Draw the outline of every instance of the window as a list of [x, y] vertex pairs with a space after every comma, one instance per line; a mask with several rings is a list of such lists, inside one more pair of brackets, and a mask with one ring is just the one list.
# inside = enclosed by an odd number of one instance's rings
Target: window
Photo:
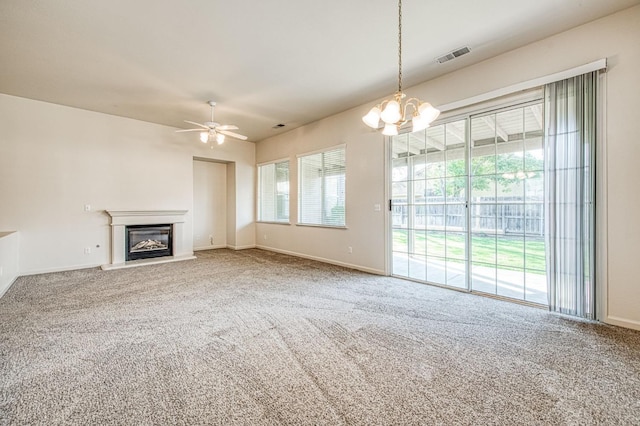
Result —
[[260, 165], [258, 167], [258, 221], [267, 222], [289, 222], [289, 161], [283, 161]]
[[345, 147], [341, 146], [327, 151], [313, 153], [299, 156], [299, 224], [329, 226], [345, 226]]

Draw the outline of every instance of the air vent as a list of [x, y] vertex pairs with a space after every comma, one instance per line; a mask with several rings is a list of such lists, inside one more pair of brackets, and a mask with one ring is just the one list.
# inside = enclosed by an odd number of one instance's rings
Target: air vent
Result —
[[470, 52], [470, 48], [466, 46], [461, 48], [460, 48], [446, 54], [435, 59], [438, 63], [442, 63], [447, 62]]
[[271, 128], [275, 129], [279, 129], [286, 126], [284, 125], [286, 124], [280, 123], [275, 125]]

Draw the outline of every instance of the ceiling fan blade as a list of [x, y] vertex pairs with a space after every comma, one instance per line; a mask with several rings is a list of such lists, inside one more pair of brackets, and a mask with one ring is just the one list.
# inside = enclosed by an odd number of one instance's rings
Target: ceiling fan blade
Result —
[[202, 129], [183, 129], [179, 130], [176, 130], [176, 132], [191, 132], [196, 131], [201, 132], [205, 131]]
[[236, 130], [240, 129], [236, 126], [234, 125], [221, 125], [223, 126], [218, 126], [217, 125], [216, 130], [221, 131], [232, 130]]
[[209, 127], [203, 124], [198, 123], [186, 120], [183, 120], [187, 123], [195, 125], [203, 128], [208, 130], [209, 128]]
[[248, 139], [247, 136], [242, 135], [232, 132], [224, 130], [217, 130], [218, 132], [227, 136], [242, 140], [246, 140]]

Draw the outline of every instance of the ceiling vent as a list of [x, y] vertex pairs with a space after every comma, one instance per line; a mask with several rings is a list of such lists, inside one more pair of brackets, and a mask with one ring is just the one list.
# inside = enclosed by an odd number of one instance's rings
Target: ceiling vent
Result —
[[438, 63], [442, 63], [447, 62], [470, 52], [470, 48], [466, 46], [461, 48], [460, 48], [446, 54], [435, 59]]

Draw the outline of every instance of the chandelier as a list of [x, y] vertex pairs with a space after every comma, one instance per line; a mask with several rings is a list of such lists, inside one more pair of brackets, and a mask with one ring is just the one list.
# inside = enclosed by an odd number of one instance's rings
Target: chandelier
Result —
[[392, 136], [397, 135], [400, 127], [411, 120], [412, 124], [412, 131], [414, 132], [426, 129], [439, 116], [440, 111], [427, 102], [423, 102], [416, 98], [410, 98], [405, 101], [406, 96], [402, 91], [402, 0], [398, 0], [398, 91], [394, 94], [392, 99], [387, 99], [372, 108], [362, 119], [365, 124], [374, 129], [380, 129], [380, 120], [384, 121], [383, 135]]

